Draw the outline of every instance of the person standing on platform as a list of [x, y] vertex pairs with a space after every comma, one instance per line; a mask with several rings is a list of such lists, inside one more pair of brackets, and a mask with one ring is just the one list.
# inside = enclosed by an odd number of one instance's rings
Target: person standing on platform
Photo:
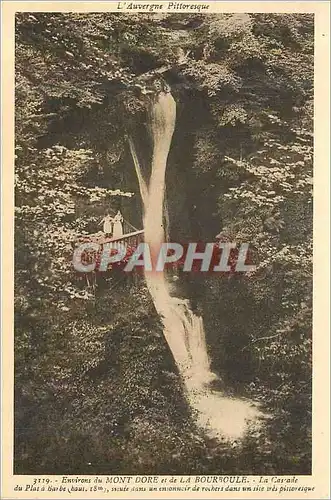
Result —
[[114, 239], [121, 238], [123, 235], [123, 217], [120, 211], [119, 210], [112, 220], [113, 224], [113, 231], [112, 238]]
[[103, 232], [106, 237], [110, 237], [112, 236], [113, 220], [113, 219], [109, 213], [105, 215], [106, 216], [102, 219], [101, 223], [103, 223]]

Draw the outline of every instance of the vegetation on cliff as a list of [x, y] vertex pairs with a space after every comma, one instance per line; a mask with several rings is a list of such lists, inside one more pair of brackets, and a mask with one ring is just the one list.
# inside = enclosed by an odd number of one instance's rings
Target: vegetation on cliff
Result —
[[[16, 20], [16, 87], [15, 352], [15, 472], [20, 473], [102, 473], [310, 473], [311, 443], [312, 182], [313, 19], [311, 15], [249, 14], [233, 15], [20, 13]], [[92, 295], [72, 268], [72, 242], [77, 236], [95, 230], [106, 207], [120, 208], [126, 217], [141, 228], [142, 206], [126, 134], [133, 135], [148, 167], [151, 151], [141, 132], [146, 121], [144, 102], [147, 94], [159, 91], [160, 74], [177, 102], [177, 120], [167, 167], [167, 198], [170, 238], [174, 241], [213, 241], [217, 233], [225, 241], [248, 242], [257, 249], [258, 267], [254, 274], [219, 278], [190, 275], [184, 290], [204, 319], [213, 369], [220, 374], [228, 391], [259, 399], [271, 416], [266, 427], [234, 445], [212, 441], [197, 430], [184, 398], [180, 378], [162, 333], [162, 329], [142, 277], [133, 282], [110, 276]]]

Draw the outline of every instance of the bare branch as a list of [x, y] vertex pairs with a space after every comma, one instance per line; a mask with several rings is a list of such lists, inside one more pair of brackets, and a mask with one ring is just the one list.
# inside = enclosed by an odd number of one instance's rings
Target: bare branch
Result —
[[280, 332], [276, 334], [271, 336], [260, 337], [252, 341], [251, 343], [255, 343], [262, 340], [267, 340], [272, 339], [278, 337], [284, 333], [286, 332]]
[[246, 345], [242, 350], [243, 351], [249, 347], [249, 345], [250, 345], [263, 340], [268, 340], [279, 337], [285, 333], [287, 332], [283, 331], [271, 336], [260, 337], [251, 341], [250, 344]]

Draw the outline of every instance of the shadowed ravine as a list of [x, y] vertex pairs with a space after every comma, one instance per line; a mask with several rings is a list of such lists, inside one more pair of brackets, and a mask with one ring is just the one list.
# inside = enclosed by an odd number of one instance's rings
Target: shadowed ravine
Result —
[[[145, 279], [156, 309], [163, 322], [165, 337], [186, 387], [188, 400], [191, 406], [196, 412], [197, 421], [207, 432], [212, 437], [222, 437], [230, 439], [238, 438], [243, 435], [247, 427], [247, 420], [255, 420], [259, 413], [252, 403], [224, 396], [219, 392], [210, 389], [209, 384], [218, 377], [210, 369], [203, 323], [203, 319], [192, 312], [188, 301], [171, 296], [168, 282], [164, 272], [145, 271]], [[153, 268], [161, 245], [165, 238], [163, 223], [163, 213], [165, 186], [165, 177], [168, 155], [176, 122], [176, 104], [170, 92], [161, 92], [152, 98], [148, 104], [148, 124], [153, 143], [153, 149], [150, 179], [148, 183], [143, 179], [132, 139], [128, 139], [138, 178], [144, 211], [144, 227], [145, 241], [149, 246], [152, 260]]]

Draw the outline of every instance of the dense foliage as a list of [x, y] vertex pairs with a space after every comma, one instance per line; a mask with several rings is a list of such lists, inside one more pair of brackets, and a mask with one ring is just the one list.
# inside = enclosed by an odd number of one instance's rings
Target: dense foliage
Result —
[[[310, 473], [312, 257], [312, 179], [313, 17], [309, 15], [225, 14], [220, 15], [84, 14], [24, 13], [16, 17], [16, 115], [15, 330], [16, 400], [15, 467], [19, 473], [99, 472], [182, 473], [247, 473]], [[248, 395], [262, 402], [270, 416], [265, 427], [235, 446], [211, 441], [196, 429], [184, 398], [179, 378], [142, 279], [125, 280], [113, 275], [100, 279], [94, 291], [72, 269], [72, 242], [80, 235], [96, 231], [106, 208], [121, 209], [126, 218], [141, 226], [141, 206], [130, 153], [124, 137], [130, 129], [147, 159], [149, 151], [145, 141], [143, 97], [154, 89], [153, 71], [160, 68], [178, 103], [178, 119], [167, 173], [169, 228], [171, 240], [213, 241], [217, 233], [225, 241], [248, 242], [256, 249], [258, 266], [250, 275], [217, 278], [193, 276], [186, 280], [185, 292], [204, 317], [213, 369], [220, 374], [228, 391]]]

